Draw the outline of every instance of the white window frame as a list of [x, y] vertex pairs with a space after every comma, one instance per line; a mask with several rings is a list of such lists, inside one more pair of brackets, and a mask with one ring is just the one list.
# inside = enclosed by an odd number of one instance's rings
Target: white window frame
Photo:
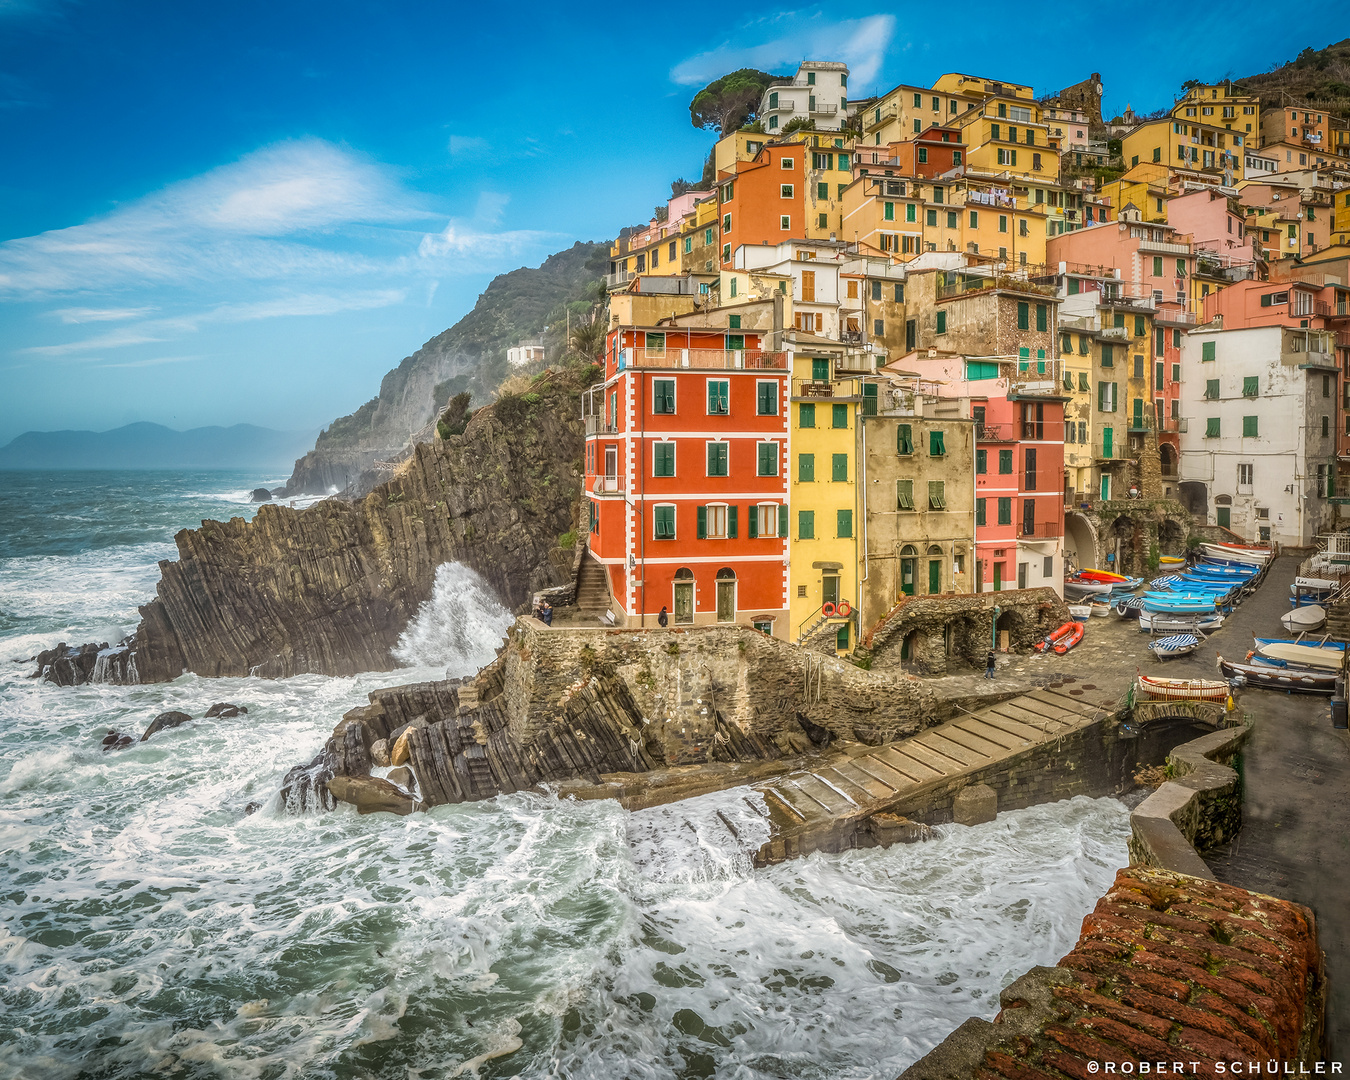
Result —
[[794, 184], [780, 184], [780, 198], [790, 199], [794, 198], [795, 188]]
[[[730, 440], [726, 439], [706, 439], [705, 444], [704, 460], [705, 468], [705, 477], [713, 479], [728, 479], [730, 476]], [[726, 476], [715, 476], [707, 472], [708, 464], [708, 457], [707, 450], [708, 446], [719, 443], [727, 447], [727, 472]]]
[[[727, 539], [728, 511], [729, 503], [711, 503], [705, 505], [705, 522], [706, 526], [705, 539]], [[714, 524], [715, 517], [720, 519], [720, 531], [715, 531]]]
[[670, 479], [678, 476], [678, 444], [676, 439], [668, 437], [666, 438], [659, 438], [653, 441], [653, 447], [660, 445], [669, 445], [676, 447], [674, 471], [668, 477], [655, 473], [656, 456], [653, 451], [651, 464], [652, 472], [651, 476], [655, 479]]
[[[781, 473], [782, 442], [776, 440], [768, 439], [762, 439], [756, 442], [756, 476], [778, 477]], [[775, 471], [770, 474], [759, 474], [760, 448], [766, 446], [773, 446], [775, 450], [774, 461]]]
[[791, 231], [790, 215], [780, 215], [780, 231]]
[[[651, 415], [656, 416], [677, 415], [678, 405], [678, 401], [677, 397], [678, 391], [678, 380], [673, 378], [669, 379], [657, 378], [652, 380], [652, 395], [650, 405], [651, 411]], [[673, 391], [672, 395], [673, 407], [672, 412], [668, 413], [658, 413], [655, 408], [657, 393], [657, 383], [671, 382]]]
[[[768, 380], [756, 379], [756, 416], [780, 416], [780, 408], [781, 384], [779, 380]], [[774, 388], [774, 412], [770, 414], [763, 414], [758, 411], [759, 407], [760, 387], [768, 384]]]
[[[759, 503], [754, 508], [756, 515], [756, 538], [775, 538], [779, 535], [778, 520], [779, 504], [773, 503]], [[772, 524], [768, 530], [764, 528], [766, 521]]]
[[1252, 463], [1239, 463], [1237, 467], [1238, 471], [1237, 476], [1237, 484], [1240, 493], [1244, 487], [1248, 491], [1244, 493], [1250, 493], [1253, 483], [1254, 468]]
[[[730, 384], [730, 380], [725, 378], [710, 378], [705, 378], [705, 389], [704, 396], [705, 414], [711, 416], [729, 416], [730, 395], [729, 390]], [[724, 383], [727, 387], [727, 404], [728, 408], [726, 413], [713, 413], [709, 411], [708, 398], [708, 388], [714, 383]], [[726, 441], [724, 440], [709, 440], [712, 441]]]
[[[676, 504], [672, 503], [654, 503], [653, 508], [652, 520], [653, 540], [674, 540], [678, 539], [678, 517]], [[668, 506], [672, 512], [672, 522], [674, 526], [674, 531], [672, 537], [658, 537], [656, 531], [656, 510], [666, 508]]]
[[780, 159], [780, 168], [784, 170], [792, 170], [794, 167], [794, 159], [788, 155]]

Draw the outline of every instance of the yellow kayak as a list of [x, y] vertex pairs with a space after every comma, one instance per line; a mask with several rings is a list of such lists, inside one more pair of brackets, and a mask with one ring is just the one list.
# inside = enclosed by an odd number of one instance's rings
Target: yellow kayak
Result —
[[1160, 555], [1159, 560], [1160, 565], [1180, 565], [1185, 563], [1185, 559], [1181, 557], [1161, 556]]

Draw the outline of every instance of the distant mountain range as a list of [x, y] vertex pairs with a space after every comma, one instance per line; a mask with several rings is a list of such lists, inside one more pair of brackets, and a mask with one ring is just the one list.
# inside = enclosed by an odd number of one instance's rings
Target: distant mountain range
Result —
[[154, 423], [140, 422], [103, 432], [81, 431], [25, 432], [0, 449], [0, 469], [227, 469], [288, 467], [309, 448], [315, 436], [312, 432], [278, 431], [245, 424], [226, 427], [214, 426], [178, 431]]

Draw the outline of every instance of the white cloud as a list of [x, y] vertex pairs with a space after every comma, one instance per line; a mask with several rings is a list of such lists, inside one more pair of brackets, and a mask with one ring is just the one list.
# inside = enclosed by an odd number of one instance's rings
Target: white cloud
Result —
[[97, 367], [117, 369], [125, 368], [130, 369], [152, 367], [194, 361], [202, 358], [197, 355], [183, 355], [179, 356], [152, 357], [124, 362], [99, 364]]
[[108, 322], [139, 318], [151, 313], [156, 309], [152, 307], [124, 308], [74, 308], [55, 309], [50, 314], [60, 318], [64, 324], [80, 324], [92, 322]]
[[[783, 74], [795, 71], [798, 64], [807, 59], [846, 62], [850, 68], [850, 85], [861, 88], [872, 83], [879, 74], [886, 50], [894, 34], [896, 22], [894, 15], [882, 14], [836, 22], [827, 21], [823, 15], [798, 16], [795, 12], [738, 28], [735, 39], [680, 62], [670, 73], [671, 80], [682, 85], [701, 85], [739, 68], [748, 67]], [[775, 33], [780, 36], [755, 44], [743, 43], [758, 33]]]

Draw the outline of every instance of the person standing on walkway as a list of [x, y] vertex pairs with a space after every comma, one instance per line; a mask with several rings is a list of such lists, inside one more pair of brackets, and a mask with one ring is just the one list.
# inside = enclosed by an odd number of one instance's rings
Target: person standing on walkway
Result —
[[985, 679], [994, 679], [995, 675], [996, 656], [995, 652], [992, 648], [987, 652]]
[[668, 626], [668, 614], [667, 607], [663, 606], [659, 612], [657, 620], [660, 627], [664, 628]]

